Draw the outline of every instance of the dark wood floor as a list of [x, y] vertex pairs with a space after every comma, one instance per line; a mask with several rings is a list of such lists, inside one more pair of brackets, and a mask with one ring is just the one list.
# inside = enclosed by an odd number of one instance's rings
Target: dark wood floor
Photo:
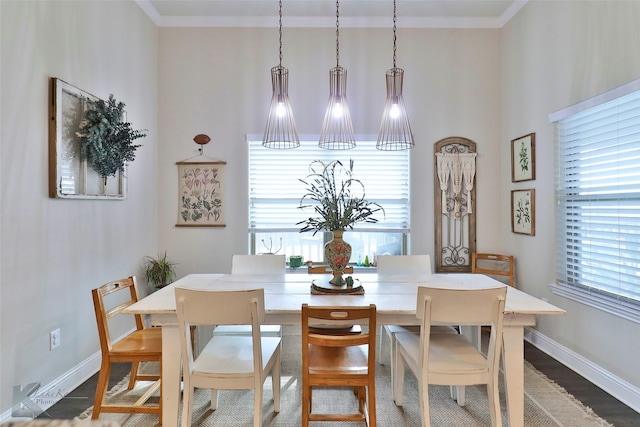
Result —
[[624, 404], [567, 367], [530, 344], [525, 342], [525, 359], [530, 362], [533, 366], [566, 390], [570, 394], [574, 396], [586, 406], [590, 408], [600, 417], [617, 427], [640, 427], [640, 414]]
[[[640, 414], [622, 403], [588, 381], [565, 366], [528, 343], [525, 343], [525, 357], [531, 364], [574, 396], [584, 404], [589, 407], [599, 416], [617, 427], [640, 427]], [[98, 374], [96, 374], [40, 416], [40, 418], [47, 418], [70, 419], [78, 415], [92, 405], [96, 387]], [[129, 372], [130, 366], [126, 364], [117, 364], [112, 371], [112, 377], [109, 388], [113, 386]]]

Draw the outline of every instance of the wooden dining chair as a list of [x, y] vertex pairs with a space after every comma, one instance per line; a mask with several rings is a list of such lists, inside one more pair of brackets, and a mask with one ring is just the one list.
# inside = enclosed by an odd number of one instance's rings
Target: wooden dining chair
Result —
[[472, 273], [483, 274], [491, 276], [498, 280], [508, 284], [512, 287], [515, 287], [515, 259], [513, 255], [508, 255], [485, 253], [472, 253], [472, 260], [471, 264], [472, 268]]
[[[358, 334], [362, 332], [361, 325], [347, 325], [343, 328], [339, 328], [323, 327], [319, 326], [315, 328], [315, 333], [335, 333], [340, 334], [345, 333]], [[307, 274], [332, 274], [331, 267], [327, 265], [323, 265], [311, 266], [311, 265], [307, 267]], [[347, 274], [352, 274], [354, 270], [353, 266], [348, 266], [342, 271]]]
[[[302, 427], [308, 427], [310, 421], [363, 421], [370, 427], [376, 427], [375, 365], [376, 317], [376, 306], [372, 304], [368, 306], [352, 307], [321, 307], [302, 304], [302, 311]], [[322, 387], [352, 387], [358, 400], [358, 413], [331, 414], [313, 412], [312, 389]], [[315, 333], [314, 325], [332, 325], [336, 323], [356, 323], [368, 325], [365, 332], [358, 334], [337, 334]]]
[[[285, 255], [244, 255], [234, 254], [232, 257], [232, 274], [244, 274], [248, 275], [263, 274], [285, 274], [286, 260]], [[249, 325], [217, 325], [213, 331], [213, 335], [241, 335], [250, 336], [252, 332]], [[261, 325], [261, 331], [264, 336], [282, 337], [282, 325]]]
[[[481, 289], [447, 289], [419, 286], [416, 309], [417, 318], [421, 320], [421, 336], [410, 333], [399, 333], [394, 336], [396, 356], [393, 367], [395, 384], [393, 388], [393, 396], [397, 406], [402, 406], [405, 366], [409, 367], [418, 380], [423, 427], [430, 427], [429, 392], [428, 385], [467, 385], [486, 384], [493, 427], [502, 426], [499, 397], [498, 382], [499, 363], [501, 350], [506, 286]], [[486, 356], [465, 336], [457, 334], [432, 334], [430, 326], [434, 324], [491, 326], [487, 355]]]
[[[130, 315], [122, 313], [123, 310], [138, 301], [137, 285], [135, 276], [131, 276], [125, 279], [109, 282], [92, 291], [93, 300], [101, 349], [102, 358], [92, 415], [92, 419], [97, 419], [101, 413], [134, 413], [157, 414], [162, 424], [162, 395], [157, 405], [144, 405], [154, 392], [160, 389], [160, 375], [146, 375], [140, 373], [140, 362], [157, 362], [161, 365], [162, 349], [162, 341], [161, 328], [145, 327], [143, 320], [141, 315]], [[128, 389], [132, 389], [138, 381], [156, 381], [138, 401], [131, 405], [107, 405], [105, 401], [112, 363], [129, 361], [132, 365]], [[135, 330], [116, 342], [112, 340], [109, 324], [109, 320], [115, 317], [133, 317], [135, 324]]]
[[[332, 271], [330, 266], [326, 265], [318, 265], [314, 266], [310, 265], [307, 269], [308, 274], [332, 274]], [[353, 266], [347, 266], [343, 271], [343, 273], [348, 274], [353, 274], [354, 270]]]
[[[195, 388], [211, 389], [211, 410], [217, 409], [218, 399], [218, 390], [240, 390], [249, 389], [254, 391], [253, 419], [253, 427], [262, 427], [262, 411], [263, 389], [266, 378], [271, 374], [272, 380], [274, 411], [280, 412], [280, 367], [281, 339], [277, 337], [266, 337], [260, 334], [260, 325], [265, 319], [264, 289], [218, 291], [197, 289], [175, 288], [176, 307], [182, 354], [184, 390], [183, 394], [182, 427], [191, 426], [193, 393]], [[249, 325], [252, 332], [251, 336], [228, 335], [213, 335], [196, 358], [190, 343], [190, 325], [236, 325]]]

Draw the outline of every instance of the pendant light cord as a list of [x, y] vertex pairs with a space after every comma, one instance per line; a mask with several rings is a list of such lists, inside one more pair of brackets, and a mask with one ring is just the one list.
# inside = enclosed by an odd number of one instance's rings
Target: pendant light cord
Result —
[[337, 0], [336, 3], [336, 67], [339, 67], [339, 0]]
[[397, 29], [396, 23], [397, 19], [396, 8], [396, 0], [394, 0], [393, 19], [393, 68], [396, 68], [396, 27]]
[[280, 0], [279, 3], [279, 63], [280, 69], [282, 66], [282, 57], [283, 59], [282, 50], [282, 0]]

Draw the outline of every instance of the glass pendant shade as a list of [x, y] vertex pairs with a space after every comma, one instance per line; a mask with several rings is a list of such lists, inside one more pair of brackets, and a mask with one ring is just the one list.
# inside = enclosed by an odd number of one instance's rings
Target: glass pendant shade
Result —
[[288, 94], [288, 69], [280, 65], [271, 69], [273, 93], [262, 145], [267, 148], [282, 149], [287, 149], [296, 148], [300, 146], [299, 138]]
[[330, 94], [328, 104], [323, 123], [319, 143], [319, 147], [326, 149], [337, 150], [350, 149], [356, 146], [352, 123], [346, 93], [347, 70], [340, 66], [336, 66], [330, 70]]
[[414, 147], [414, 140], [405, 106], [402, 93], [404, 69], [394, 67], [386, 72], [386, 80], [387, 96], [378, 138], [376, 146], [377, 149], [389, 151], [408, 149]]

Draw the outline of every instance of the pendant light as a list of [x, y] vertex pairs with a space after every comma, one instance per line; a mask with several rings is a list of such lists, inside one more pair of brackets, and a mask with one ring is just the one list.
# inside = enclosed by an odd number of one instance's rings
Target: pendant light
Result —
[[273, 93], [262, 145], [267, 148], [284, 149], [296, 148], [300, 146], [299, 138], [288, 94], [288, 69], [282, 66], [282, 0], [279, 0], [279, 65], [271, 69], [271, 74]]
[[391, 151], [408, 149], [414, 147], [414, 140], [404, 102], [402, 93], [404, 70], [396, 67], [396, 0], [394, 0], [393, 19], [393, 68], [386, 71], [386, 80], [387, 96], [376, 147], [377, 149]]
[[339, 65], [339, 0], [336, 3], [336, 66], [330, 70], [330, 96], [321, 131], [319, 143], [320, 148], [336, 150], [349, 149], [356, 147], [355, 141], [349, 108], [347, 103], [346, 88], [347, 70]]

